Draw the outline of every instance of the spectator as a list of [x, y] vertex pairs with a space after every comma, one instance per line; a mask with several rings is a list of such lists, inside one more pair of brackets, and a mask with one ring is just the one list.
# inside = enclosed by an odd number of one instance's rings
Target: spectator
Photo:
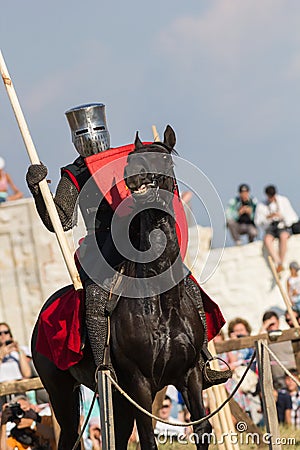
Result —
[[295, 306], [300, 312], [300, 276], [298, 272], [299, 272], [300, 268], [299, 264], [295, 261], [294, 261], [290, 263], [289, 267], [290, 271], [290, 275], [287, 280], [287, 291], [290, 299], [294, 307]]
[[[24, 352], [20, 347], [17, 341], [14, 340], [12, 334], [11, 330], [8, 324], [4, 322], [0, 322], [0, 382], [8, 381], [13, 380], [18, 380], [24, 378], [31, 378], [31, 368], [26, 356]], [[9, 398], [3, 397], [1, 399], [1, 407], [4, 402], [9, 401]]]
[[[164, 436], [164, 438], [169, 437], [177, 436], [184, 433], [184, 427], [174, 425], [170, 425], [157, 421], [154, 432], [156, 436]], [[170, 414], [171, 414], [172, 405], [172, 401], [170, 397], [166, 395], [161, 409], [159, 411], [159, 416], [160, 418], [169, 422], [174, 423], [178, 422], [178, 419], [174, 419]]]
[[[265, 230], [264, 243], [267, 250], [277, 267], [277, 272], [279, 273], [284, 270], [284, 262], [287, 249], [287, 242], [292, 232], [291, 225], [297, 221], [298, 221], [298, 217], [287, 197], [277, 194], [276, 187], [272, 185], [265, 187], [266, 201], [258, 204], [256, 209], [255, 220], [255, 224], [258, 226], [262, 226]], [[279, 251], [277, 252], [274, 247], [274, 241], [277, 237], [279, 241]]]
[[[13, 404], [4, 404], [2, 408], [1, 423], [0, 446], [1, 450], [21, 450], [30, 448], [32, 450], [40, 450], [38, 449], [49, 450], [55, 448], [54, 434], [52, 420], [52, 416], [41, 416], [37, 407], [31, 404], [25, 395], [22, 395], [15, 397]], [[7, 438], [7, 427], [8, 423], [15, 424], [10, 430]]]
[[[255, 364], [253, 364], [239, 389], [234, 398], [243, 410], [249, 414], [255, 424], [258, 424], [261, 420], [262, 416], [261, 411], [261, 402], [259, 396], [257, 395], [258, 377], [255, 371]], [[246, 348], [228, 352], [227, 357], [227, 361], [233, 372], [232, 379], [228, 380], [225, 386], [227, 391], [230, 393], [239, 381], [247, 369], [247, 366], [254, 352], [254, 348]], [[237, 317], [229, 322], [228, 327], [228, 336], [232, 339], [236, 339], [248, 336], [250, 335], [252, 330], [250, 325], [247, 320]]]
[[[229, 338], [234, 339], [249, 336], [253, 330], [247, 320], [242, 318], [238, 317], [229, 322], [228, 327], [228, 334]], [[239, 366], [243, 366], [247, 364], [250, 360], [254, 352], [254, 348], [244, 348], [246, 349], [235, 350], [228, 353], [228, 362], [232, 370]]]
[[241, 241], [240, 236], [246, 234], [248, 237], [248, 241], [251, 242], [256, 238], [258, 233], [254, 221], [255, 212], [257, 203], [256, 199], [250, 196], [250, 187], [246, 184], [241, 184], [238, 189], [239, 195], [234, 198], [230, 199], [230, 200], [226, 209], [226, 213], [227, 225], [231, 233], [233, 239], [236, 245], [241, 245]]
[[277, 414], [278, 418], [278, 422], [281, 424], [287, 425], [291, 425], [291, 421], [292, 403], [291, 397], [285, 385], [285, 389], [276, 390], [275, 387], [273, 391], [276, 404]]
[[[299, 429], [300, 429], [300, 392], [299, 387], [297, 384], [290, 376], [286, 375], [285, 382], [286, 382], [287, 390], [291, 397], [292, 404], [291, 419], [291, 423], [294, 428]], [[290, 372], [296, 379], [299, 379], [297, 370], [295, 369], [291, 369]]]
[[90, 421], [88, 425], [88, 435], [86, 439], [84, 441], [84, 446], [85, 450], [101, 450], [102, 448], [102, 441], [100, 423], [99, 416], [98, 418], [94, 417]]
[[[5, 164], [5, 160], [1, 157], [0, 158], [0, 203], [11, 200], [15, 200], [19, 199], [23, 197], [23, 193], [15, 186], [11, 177], [8, 173], [4, 171]], [[8, 190], [10, 189], [13, 193], [14, 194], [10, 195], [9, 196]]]
[[[285, 312], [285, 320], [289, 327], [293, 328], [294, 326], [294, 324], [290, 315], [287, 309]], [[300, 326], [300, 314], [297, 309], [296, 310], [294, 306], [292, 309], [294, 316], [299, 324]]]
[[[295, 369], [296, 365], [292, 346], [291, 341], [287, 341], [283, 342], [277, 342], [269, 344], [271, 350], [284, 366], [288, 369]], [[260, 331], [261, 333], [274, 331], [280, 329], [280, 325], [279, 318], [276, 312], [269, 310], [264, 313], [262, 320], [262, 326]], [[270, 355], [271, 368], [274, 386], [276, 390], [282, 389], [286, 387], [285, 380], [285, 371], [279, 366], [277, 361]]]
[[[86, 418], [89, 413], [90, 407], [94, 396], [94, 392], [82, 384], [80, 387], [81, 403], [81, 417], [80, 421], [82, 426]], [[99, 419], [100, 415], [99, 395], [98, 397], [98, 393], [95, 401], [91, 413], [90, 411], [90, 416], [89, 423], [92, 423], [94, 426], [97, 422], [100, 427]], [[90, 437], [88, 428], [85, 428], [83, 436], [84, 442], [87, 442], [88, 448], [91, 450], [92, 440], [88, 437]]]

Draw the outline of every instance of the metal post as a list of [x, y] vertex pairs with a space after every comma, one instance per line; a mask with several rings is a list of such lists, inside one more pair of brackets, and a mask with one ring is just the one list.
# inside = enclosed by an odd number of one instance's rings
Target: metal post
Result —
[[113, 413], [112, 394], [111, 383], [106, 374], [111, 374], [107, 369], [102, 371], [98, 371], [98, 388], [100, 404], [100, 420], [101, 424], [102, 446], [102, 450], [115, 450], [114, 422]]
[[267, 431], [269, 435], [268, 440], [269, 450], [281, 450], [280, 437], [276, 406], [273, 391], [273, 382], [271, 370], [269, 354], [263, 346], [268, 344], [267, 339], [259, 339], [256, 343], [257, 360], [259, 373], [259, 378], [261, 387], [264, 415]]

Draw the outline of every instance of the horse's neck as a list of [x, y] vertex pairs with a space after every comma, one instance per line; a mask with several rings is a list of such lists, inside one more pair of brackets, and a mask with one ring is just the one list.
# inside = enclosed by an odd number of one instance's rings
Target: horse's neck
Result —
[[140, 251], [146, 251], [153, 247], [157, 255], [160, 255], [151, 263], [156, 269], [158, 268], [163, 271], [172, 266], [173, 266], [175, 261], [178, 260], [178, 255], [181, 265], [180, 254], [180, 250], [177, 237], [174, 218], [169, 214], [164, 211], [148, 209], [142, 212], [140, 219]]

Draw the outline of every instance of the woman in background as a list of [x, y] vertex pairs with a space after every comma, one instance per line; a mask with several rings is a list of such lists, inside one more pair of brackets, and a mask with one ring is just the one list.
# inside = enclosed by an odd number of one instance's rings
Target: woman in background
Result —
[[[5, 160], [1, 157], [0, 158], [0, 203], [2, 203], [6, 201], [15, 200], [19, 199], [23, 197], [23, 193], [17, 188], [13, 181], [11, 177], [8, 173], [4, 171], [5, 164]], [[8, 194], [9, 189], [14, 193], [11, 195]]]

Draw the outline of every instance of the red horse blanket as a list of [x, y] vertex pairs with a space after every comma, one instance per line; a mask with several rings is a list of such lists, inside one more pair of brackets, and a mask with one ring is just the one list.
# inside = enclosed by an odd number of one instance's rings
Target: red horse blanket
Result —
[[[38, 326], [37, 351], [53, 361], [59, 369], [65, 370], [79, 362], [83, 355], [82, 344], [81, 340], [83, 324], [82, 322], [83, 291], [77, 291], [71, 286], [68, 290], [56, 299], [40, 314]], [[207, 323], [207, 328], [208, 340], [213, 339], [218, 333], [225, 323], [224, 318], [217, 304], [206, 294], [200, 286]]]

